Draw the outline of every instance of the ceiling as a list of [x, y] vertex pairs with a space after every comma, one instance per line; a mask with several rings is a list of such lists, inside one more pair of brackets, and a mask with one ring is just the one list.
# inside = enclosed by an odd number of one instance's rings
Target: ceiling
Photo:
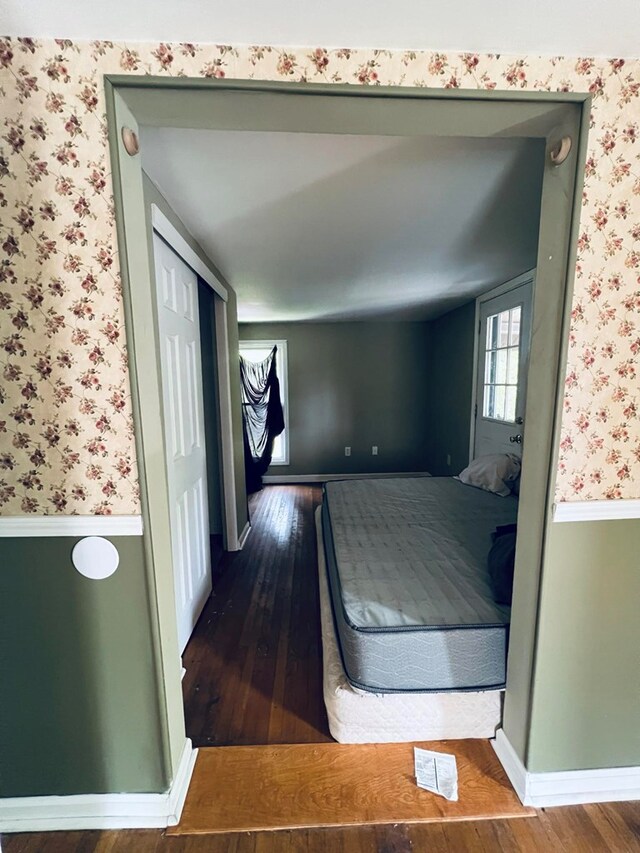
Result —
[[225, 131], [143, 127], [141, 137], [143, 167], [237, 293], [240, 321], [289, 321], [371, 319], [430, 319], [454, 308], [482, 292], [535, 266], [543, 158], [541, 142], [527, 139], [483, 139]]
[[0, 5], [0, 33], [7, 35], [129, 41], [161, 41], [339, 47], [365, 47], [577, 56], [640, 57], [640, 3], [636, 0], [517, 0], [457, 0], [393, 0], [324, 0], [320, 3], [298, 0], [223, 2], [217, 0], [95, 0], [81, 3], [77, 0], [4, 0]]

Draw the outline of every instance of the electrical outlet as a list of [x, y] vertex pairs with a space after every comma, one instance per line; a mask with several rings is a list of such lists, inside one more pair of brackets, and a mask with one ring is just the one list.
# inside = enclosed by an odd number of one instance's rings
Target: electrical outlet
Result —
[[373, 447], [372, 445], [372, 454], [373, 456], [377, 456], [378, 454], [378, 446], [374, 445]]
[[347, 457], [351, 455], [351, 447], [349, 446], [345, 446], [344, 451], [346, 457], [347, 455]]
[[451, 455], [449, 454], [447, 454], [446, 458], [447, 466], [450, 467], [451, 465]]

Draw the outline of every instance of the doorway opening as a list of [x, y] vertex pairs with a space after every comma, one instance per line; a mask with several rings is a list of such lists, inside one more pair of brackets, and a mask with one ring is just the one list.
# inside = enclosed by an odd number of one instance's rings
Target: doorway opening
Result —
[[[520, 686], [528, 682], [534, 649], [541, 549], [553, 495], [553, 464], [558, 422], [559, 375], [563, 364], [572, 241], [573, 198], [579, 188], [578, 165], [583, 154], [581, 130], [586, 99], [568, 96], [505, 101], [488, 93], [465, 93], [460, 101], [444, 93], [362, 92], [339, 88], [225, 84], [197, 85], [184, 80], [167, 90], [165, 81], [122, 81], [115, 77], [111, 82], [111, 122], [121, 232], [129, 234], [141, 212], [137, 190], [141, 165], [124, 153], [117, 140], [122, 125], [141, 131], [144, 151], [144, 127], [160, 128], [167, 124], [161, 104], [167, 97], [172, 103], [172, 127], [186, 129], [201, 127], [205, 113], [212, 130], [239, 133], [310, 133], [360, 137], [365, 143], [380, 137], [405, 135], [411, 141], [401, 151], [406, 158], [422, 138], [435, 137], [445, 148], [452, 139], [474, 138], [490, 149], [492, 140], [533, 139], [540, 154], [542, 187], [535, 239], [536, 284], [532, 310], [540, 322], [531, 338], [526, 388], [522, 303], [507, 306], [483, 301], [479, 317], [484, 351], [478, 349], [475, 398], [466, 397], [467, 423], [472, 406], [480, 404], [479, 419], [508, 430], [509, 451], [517, 450], [518, 422], [520, 396], [536, 404], [527, 408], [527, 441], [536, 448], [536, 459], [525, 451], [522, 461], [522, 487], [518, 515], [527, 519], [527, 536], [518, 541], [504, 723], [527, 717], [529, 699]], [[371, 471], [362, 473], [353, 444], [340, 445], [341, 471], [328, 469], [297, 474], [272, 473], [267, 487], [287, 481], [295, 485], [341, 477], [414, 473], [458, 473], [461, 467], [455, 448], [436, 447], [431, 463], [412, 471], [399, 451], [390, 462], [383, 457], [387, 445], [365, 437]], [[145, 358], [157, 364], [157, 341], [149, 339], [145, 356], [136, 344], [133, 363], [140, 395], [136, 414], [138, 432], [146, 438], [154, 429], [144, 397], [159, 399], [159, 390], [144, 373]], [[131, 282], [149, 279], [148, 259], [127, 239], [123, 258], [129, 292], [129, 327], [135, 329], [140, 322], [143, 296]], [[157, 526], [150, 525], [149, 553], [159, 598], [167, 605], [173, 594], [168, 582], [174, 576], [166, 547], [170, 537], [156, 535]], [[149, 517], [166, 517], [169, 500], [166, 483], [147, 467], [144, 482]], [[176, 703], [175, 674], [169, 673], [164, 682], [172, 736], [177, 744], [185, 735]], [[567, 133], [577, 141], [566, 167], [552, 171], [547, 152]], [[241, 466], [237, 441], [234, 446], [235, 520], [239, 529], [247, 522], [246, 509], [241, 487]], [[288, 538], [296, 519], [280, 511], [270, 530], [270, 546], [277, 552], [279, 537]], [[160, 643], [175, 652], [167, 606], [160, 608]], [[291, 456], [300, 434], [293, 410], [296, 390], [290, 378], [290, 426]], [[285, 335], [264, 327], [258, 330], [242, 329], [242, 339], [285, 339]], [[248, 325], [274, 319], [261, 313], [260, 294], [254, 288], [253, 317], [247, 316]], [[474, 414], [472, 458], [487, 439]], [[390, 441], [397, 434], [399, 448], [417, 444], [397, 425], [392, 425]], [[428, 320], [434, 322], [464, 306], [457, 291], [447, 310]], [[238, 330], [229, 337], [228, 359], [232, 369], [238, 350]], [[238, 408], [231, 397], [231, 436], [238, 435]], [[387, 329], [376, 329], [370, 335], [384, 353]], [[370, 152], [374, 170], [380, 170], [389, 152]], [[325, 346], [348, 364], [336, 338]], [[255, 509], [268, 515], [273, 493], [265, 489], [264, 506]], [[338, 305], [331, 321], [351, 322]], [[450, 374], [459, 341], [454, 340], [446, 370]], [[378, 295], [372, 287], [364, 304], [365, 314]], [[506, 323], [506, 344], [491, 336]], [[477, 279], [468, 295], [473, 300], [483, 293]], [[300, 498], [313, 506], [318, 496], [312, 491]], [[432, 400], [425, 403], [425, 419], [433, 417]], [[307, 314], [304, 335], [312, 335], [312, 322]], [[467, 463], [471, 431], [467, 427], [465, 436]], [[486, 234], [480, 226], [474, 235], [481, 243]], [[488, 285], [506, 281], [497, 272]], [[380, 380], [381, 371], [369, 370], [375, 382]], [[353, 260], [352, 275], [358, 275], [358, 257]], [[292, 365], [294, 349], [289, 338], [289, 360]], [[212, 654], [224, 654], [223, 641]], [[386, 290], [400, 291], [398, 280]], [[447, 415], [462, 421], [451, 408]], [[283, 293], [291, 308], [291, 293]], [[433, 340], [447, 335], [440, 329]], [[512, 271], [524, 272], [532, 263]], [[407, 309], [407, 300], [395, 308]], [[364, 381], [358, 391], [371, 387]], [[147, 442], [140, 448], [144, 459]], [[206, 700], [215, 705], [215, 694]]]

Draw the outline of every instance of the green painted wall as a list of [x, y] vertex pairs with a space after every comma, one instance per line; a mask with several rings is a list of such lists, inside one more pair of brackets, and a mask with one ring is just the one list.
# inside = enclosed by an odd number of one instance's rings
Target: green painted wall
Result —
[[227, 307], [227, 327], [231, 369], [230, 374], [231, 398], [233, 413], [233, 427], [234, 463], [236, 490], [236, 505], [238, 529], [241, 533], [248, 519], [248, 513], [244, 472], [244, 452], [243, 448], [239, 366], [237, 358], [238, 346], [237, 303], [234, 291], [211, 260], [187, 230], [159, 190], [143, 171], [143, 184], [145, 203], [148, 213], [148, 230], [151, 234], [151, 205], [156, 204], [198, 256], [212, 271], [229, 292]]
[[[468, 464], [473, 368], [475, 305], [473, 301], [428, 323], [393, 322], [240, 324], [240, 336], [249, 339], [283, 338], [289, 341], [290, 418], [292, 424], [290, 466], [273, 466], [270, 474], [330, 473], [425, 470], [437, 475], [454, 475]], [[379, 445], [379, 457], [371, 456], [371, 444]], [[352, 445], [352, 457], [344, 457], [344, 445]]]
[[542, 581], [527, 764], [529, 771], [538, 772], [640, 765], [640, 521], [634, 520], [556, 523], [551, 525], [547, 538]]
[[[474, 342], [475, 300], [429, 323], [429, 358], [428, 441], [427, 468], [433, 475], [446, 476], [458, 474], [468, 464], [473, 374]], [[447, 454], [452, 460], [447, 464]]]
[[86, 579], [73, 568], [69, 555], [78, 538], [1, 538], [2, 568], [0, 575], [0, 788], [1, 797], [114, 792], [160, 792], [168, 787], [168, 775], [162, 759], [162, 739], [157, 686], [155, 682], [149, 597], [145, 575], [142, 537], [115, 537], [110, 539], [120, 552], [120, 566], [110, 578], [98, 581]]
[[[288, 345], [290, 466], [271, 466], [270, 475], [423, 471], [426, 463], [427, 429], [428, 327], [426, 323], [398, 322], [341, 322], [326, 323], [240, 324], [240, 337], [248, 340], [285, 339]], [[352, 456], [344, 457], [344, 446], [352, 446]], [[379, 456], [371, 456], [371, 445], [378, 445]]]
[[[156, 679], [157, 665], [152, 647], [155, 625], [152, 616], [153, 596], [147, 584], [142, 537], [117, 537], [112, 540], [121, 554], [120, 567], [111, 578], [95, 582], [78, 575], [69, 558], [77, 538], [9, 538], [0, 540], [3, 567], [0, 576], [0, 796], [12, 797], [37, 795], [122, 792], [162, 792], [168, 787], [170, 773], [165, 762], [164, 712]], [[232, 399], [237, 415], [234, 425], [238, 525], [241, 531], [247, 519], [240, 411], [239, 371], [231, 369]], [[186, 231], [152, 183], [145, 180], [145, 201], [150, 215], [151, 202], [158, 205], [207, 264], [211, 263]], [[228, 327], [233, 365], [238, 341], [235, 296], [231, 290], [228, 306]]]

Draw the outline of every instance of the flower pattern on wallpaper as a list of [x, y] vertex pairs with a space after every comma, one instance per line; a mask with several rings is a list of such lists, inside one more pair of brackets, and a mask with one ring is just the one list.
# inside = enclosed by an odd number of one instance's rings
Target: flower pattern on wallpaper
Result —
[[640, 357], [640, 61], [386, 51], [285, 49], [184, 44], [117, 44], [110, 42], [37, 41], [26, 39], [0, 39], [0, 372], [0, 511], [4, 514], [126, 514], [140, 511], [102, 81], [103, 73], [157, 74], [382, 85], [590, 92], [594, 97], [580, 230], [557, 488], [559, 500], [640, 497], [639, 373]]

